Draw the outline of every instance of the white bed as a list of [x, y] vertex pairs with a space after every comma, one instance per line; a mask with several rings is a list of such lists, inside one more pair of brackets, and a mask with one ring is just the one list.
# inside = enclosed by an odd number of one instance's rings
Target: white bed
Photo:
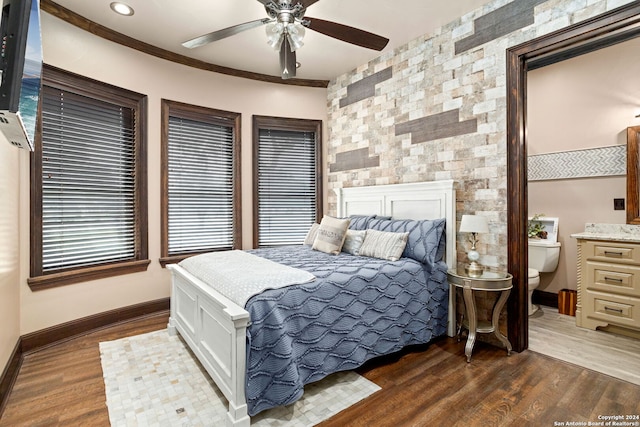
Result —
[[[168, 327], [170, 333], [180, 334], [228, 400], [227, 425], [232, 426], [250, 426], [245, 393], [246, 355], [246, 331], [250, 321], [248, 312], [176, 264], [166, 266], [172, 273], [171, 312]], [[456, 266], [456, 208], [454, 181], [438, 181], [366, 187], [355, 187], [336, 190], [338, 202], [337, 217], [345, 217], [351, 215], [378, 215], [391, 216], [395, 219], [446, 219], [446, 262], [449, 267]], [[455, 293], [450, 290], [447, 335], [455, 336]]]

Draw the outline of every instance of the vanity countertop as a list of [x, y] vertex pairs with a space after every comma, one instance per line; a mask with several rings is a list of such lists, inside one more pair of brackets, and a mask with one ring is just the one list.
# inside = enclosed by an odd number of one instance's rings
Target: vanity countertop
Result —
[[636, 243], [640, 243], [640, 226], [636, 225], [622, 224], [613, 224], [587, 223], [585, 226], [585, 231], [580, 233], [571, 234], [571, 238], [581, 239], [598, 240], [615, 241]]

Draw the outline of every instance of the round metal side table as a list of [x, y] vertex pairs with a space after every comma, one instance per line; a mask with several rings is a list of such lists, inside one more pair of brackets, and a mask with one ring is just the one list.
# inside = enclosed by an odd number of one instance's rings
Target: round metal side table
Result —
[[[507, 355], [511, 355], [512, 347], [508, 339], [499, 330], [499, 319], [501, 311], [509, 295], [512, 288], [512, 275], [508, 273], [490, 272], [484, 271], [481, 277], [470, 277], [462, 270], [449, 270], [447, 274], [449, 283], [455, 287], [462, 288], [465, 305], [466, 319], [463, 318], [458, 327], [458, 336], [459, 338], [463, 327], [469, 330], [465, 350], [465, 354], [467, 358], [467, 362], [471, 362], [471, 357], [476, 338], [476, 333], [494, 333], [500, 342], [504, 344], [507, 350]], [[492, 317], [491, 322], [482, 320], [478, 322], [474, 291], [500, 292], [500, 295], [493, 308]]]

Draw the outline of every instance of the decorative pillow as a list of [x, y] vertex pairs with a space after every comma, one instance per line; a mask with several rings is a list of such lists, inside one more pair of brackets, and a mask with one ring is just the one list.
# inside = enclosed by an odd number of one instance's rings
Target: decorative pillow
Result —
[[426, 220], [383, 220], [375, 219], [370, 222], [370, 228], [381, 231], [396, 232], [409, 232], [408, 241], [402, 256], [410, 258], [422, 263], [431, 268], [438, 262], [442, 261], [445, 253], [445, 226], [446, 222], [443, 217], [442, 219]]
[[356, 230], [348, 229], [346, 235], [344, 243], [342, 249], [343, 252], [347, 252], [353, 255], [359, 255], [359, 250], [365, 238], [367, 231], [365, 230]]
[[376, 217], [376, 215], [349, 215], [350, 221], [349, 229], [356, 230], [365, 230], [369, 228], [368, 225], [370, 221]]
[[399, 260], [402, 255], [406, 245], [409, 233], [405, 232], [401, 233], [387, 232], [370, 229], [367, 232], [363, 243], [360, 248], [359, 255], [372, 257], [395, 261]]
[[336, 254], [340, 253], [342, 247], [345, 239], [347, 230], [350, 222], [350, 218], [341, 219], [328, 216], [324, 216], [318, 229], [317, 235], [314, 241], [312, 249], [332, 254]]
[[309, 245], [309, 246], [313, 245], [314, 242], [317, 235], [317, 231], [318, 231], [320, 225], [318, 223], [314, 223], [310, 228], [306, 236], [304, 241], [304, 245]]

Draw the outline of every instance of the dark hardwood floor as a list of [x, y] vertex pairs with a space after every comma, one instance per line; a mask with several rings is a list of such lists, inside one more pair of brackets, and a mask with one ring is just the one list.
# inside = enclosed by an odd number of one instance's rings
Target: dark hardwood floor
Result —
[[[399, 354], [374, 360], [357, 371], [380, 386], [382, 390], [324, 422], [319, 426], [394, 426], [552, 426], [570, 422], [598, 422], [601, 415], [640, 415], [640, 387], [589, 370], [528, 351], [507, 357], [504, 350], [481, 342], [476, 344], [471, 363], [465, 363], [464, 344], [445, 337], [429, 345], [410, 349]], [[99, 342], [166, 328], [168, 314], [164, 313], [107, 328], [31, 354], [26, 356], [0, 422], [0, 426], [109, 426], [98, 344]]]
[[166, 328], [169, 312], [158, 315], [150, 316], [103, 329], [75, 339], [26, 355], [0, 421], [1, 427], [18, 426], [109, 426], [109, 420], [98, 343]]

